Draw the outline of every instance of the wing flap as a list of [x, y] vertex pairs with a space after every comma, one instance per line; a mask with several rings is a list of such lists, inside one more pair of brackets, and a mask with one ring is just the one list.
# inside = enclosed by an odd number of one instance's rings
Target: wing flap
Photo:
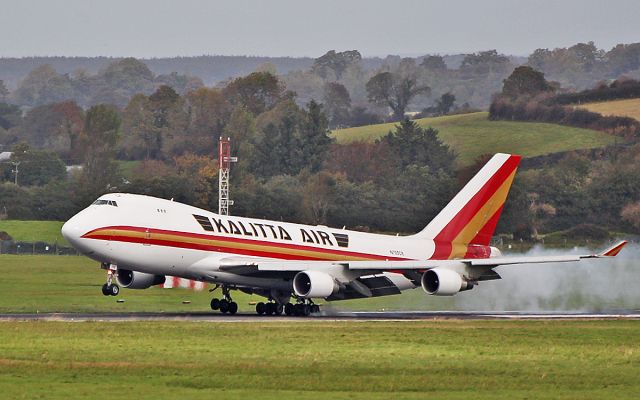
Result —
[[342, 262], [341, 264], [346, 266], [351, 270], [423, 270], [446, 266], [459, 266], [467, 260], [430, 260], [422, 261], [412, 260], [410, 261], [354, 261]]
[[344, 265], [341, 263], [326, 261], [288, 261], [284, 260], [282, 261], [273, 261], [257, 262], [256, 264], [259, 271], [272, 271], [270, 272], [279, 271], [298, 272], [300, 271], [317, 269], [325, 267], [329, 267], [337, 265]]
[[384, 296], [389, 295], [400, 294], [401, 292], [395, 284], [387, 277], [383, 275], [374, 275], [376, 276], [362, 277], [358, 280], [365, 285], [370, 289], [372, 297]]

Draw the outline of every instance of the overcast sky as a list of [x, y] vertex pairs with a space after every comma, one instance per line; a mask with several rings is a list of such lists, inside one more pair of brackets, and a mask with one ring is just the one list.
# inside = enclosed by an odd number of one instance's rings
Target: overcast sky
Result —
[[341, 50], [356, 49], [366, 56], [394, 54], [408, 55], [465, 53], [494, 48], [503, 53], [525, 56], [537, 48], [565, 47], [579, 42], [594, 41], [599, 48], [609, 49], [617, 43], [640, 42], [640, 0], [528, 0], [443, 1], [377, 0], [359, 1], [337, 0], [253, 0], [216, 1], [192, 0], [169, 1], [157, 0], [113, 0], [103, 1], [81, 0], [0, 0], [0, 56], [7, 57], [66, 55], [71, 56], [121, 56], [150, 57], [212, 55], [318, 56], [331, 49]]

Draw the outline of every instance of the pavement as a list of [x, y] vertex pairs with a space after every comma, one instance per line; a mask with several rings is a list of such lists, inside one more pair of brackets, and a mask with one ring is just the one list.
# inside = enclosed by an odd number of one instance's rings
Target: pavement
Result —
[[496, 312], [474, 311], [464, 312], [452, 311], [383, 311], [349, 312], [345, 311], [325, 312], [308, 317], [270, 316], [259, 316], [253, 313], [230, 315], [222, 314], [218, 312], [184, 313], [139, 312], [131, 313], [42, 313], [0, 314], [0, 321], [65, 321], [69, 322], [92, 321], [122, 322], [133, 321], [191, 321], [214, 322], [264, 322], [361, 321], [401, 321], [434, 320], [572, 320], [592, 320], [625, 319], [640, 320], [640, 310], [615, 310], [617, 311], [595, 313], [581, 312]]

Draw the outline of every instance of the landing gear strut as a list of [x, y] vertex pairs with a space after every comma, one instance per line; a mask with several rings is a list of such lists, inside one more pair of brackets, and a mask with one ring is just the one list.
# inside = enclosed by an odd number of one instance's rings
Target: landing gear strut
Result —
[[215, 298], [211, 300], [211, 304], [210, 305], [212, 310], [218, 310], [222, 313], [227, 313], [233, 315], [238, 311], [238, 307], [237, 303], [233, 301], [230, 295], [230, 289], [226, 286], [222, 286], [223, 297], [224, 298], [220, 299]]
[[117, 266], [111, 264], [103, 263], [102, 266], [103, 269], [107, 269], [107, 281], [102, 287], [102, 294], [106, 296], [117, 296], [120, 290], [119, 286], [113, 282], [113, 277], [116, 272], [117, 274]]

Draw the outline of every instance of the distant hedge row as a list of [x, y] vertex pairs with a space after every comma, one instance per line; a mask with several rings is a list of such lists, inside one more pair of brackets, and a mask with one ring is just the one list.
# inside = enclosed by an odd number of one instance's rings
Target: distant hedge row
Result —
[[529, 121], [546, 122], [607, 132], [614, 135], [626, 137], [640, 136], [640, 121], [628, 117], [614, 116], [605, 116], [587, 110], [560, 105], [551, 105], [545, 102], [524, 99], [512, 100], [499, 95], [493, 101], [489, 110], [489, 119], [494, 120], [506, 120]]
[[613, 82], [609, 85], [605, 84], [598, 85], [596, 88], [575, 93], [564, 93], [556, 95], [547, 102], [551, 105], [560, 105], [579, 104], [593, 102], [608, 101], [620, 99], [640, 98], [640, 81], [629, 79], [620, 79]]

